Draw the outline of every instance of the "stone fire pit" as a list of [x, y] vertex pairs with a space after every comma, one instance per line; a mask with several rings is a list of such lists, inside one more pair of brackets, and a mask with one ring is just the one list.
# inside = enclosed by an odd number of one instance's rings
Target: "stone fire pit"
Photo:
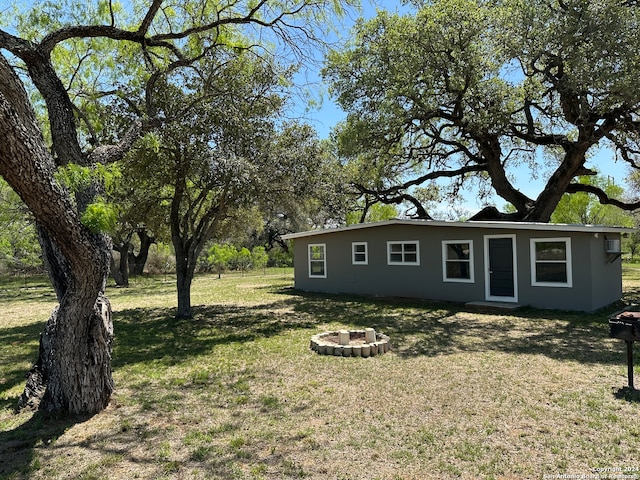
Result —
[[363, 330], [342, 330], [317, 334], [311, 337], [310, 348], [319, 354], [349, 357], [353, 356], [358, 357], [366, 357], [383, 354], [390, 350], [390, 338], [386, 335], [377, 332], [372, 328], [368, 328]]

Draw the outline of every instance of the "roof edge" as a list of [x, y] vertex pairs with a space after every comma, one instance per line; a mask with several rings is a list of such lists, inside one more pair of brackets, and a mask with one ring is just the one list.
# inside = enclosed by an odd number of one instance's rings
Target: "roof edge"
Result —
[[341, 232], [393, 225], [414, 225], [440, 227], [479, 228], [506, 230], [527, 230], [602, 233], [629, 233], [635, 231], [635, 228], [582, 224], [566, 224], [531, 222], [493, 221], [449, 221], [405, 219], [394, 219], [376, 222], [356, 224], [347, 226], [294, 233], [283, 235], [282, 239], [287, 240]]

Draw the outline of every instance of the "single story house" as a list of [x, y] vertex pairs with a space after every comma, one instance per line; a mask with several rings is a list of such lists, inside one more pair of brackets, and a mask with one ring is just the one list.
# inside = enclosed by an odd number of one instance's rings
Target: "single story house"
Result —
[[457, 302], [496, 302], [564, 310], [593, 311], [619, 300], [622, 294], [621, 237], [633, 229], [606, 226], [482, 221], [467, 222], [398, 219], [386, 221], [284, 235], [284, 239], [293, 240], [295, 264], [295, 287], [300, 290], [321, 292], [406, 297]]

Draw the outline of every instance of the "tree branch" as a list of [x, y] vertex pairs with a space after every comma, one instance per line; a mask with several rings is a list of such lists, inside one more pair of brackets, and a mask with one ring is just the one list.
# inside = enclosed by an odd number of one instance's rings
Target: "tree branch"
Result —
[[147, 33], [153, 20], [155, 17], [161, 5], [163, 0], [154, 0], [152, 4], [146, 14], [137, 31], [138, 34], [145, 36]]
[[90, 164], [95, 164], [99, 163], [103, 164], [112, 163], [121, 160], [131, 148], [135, 142], [140, 138], [144, 130], [142, 121], [137, 121], [130, 127], [118, 144], [104, 145], [99, 147], [89, 154], [88, 159]]
[[[412, 204], [416, 210], [415, 218], [431, 220], [432, 218], [427, 212], [426, 210], [418, 199], [411, 195], [406, 193], [390, 196], [386, 194], [382, 194], [374, 190], [368, 189], [360, 185], [353, 184], [361, 193], [372, 196], [379, 202], [386, 204], [400, 204], [406, 201]], [[363, 214], [362, 218], [366, 217], [366, 210]]]
[[640, 208], [640, 201], [630, 202], [625, 202], [612, 198], [601, 189], [592, 185], [573, 183], [566, 188], [565, 192], [570, 194], [581, 192], [588, 193], [596, 196], [601, 204], [606, 205], [613, 205], [625, 211], [632, 211]]

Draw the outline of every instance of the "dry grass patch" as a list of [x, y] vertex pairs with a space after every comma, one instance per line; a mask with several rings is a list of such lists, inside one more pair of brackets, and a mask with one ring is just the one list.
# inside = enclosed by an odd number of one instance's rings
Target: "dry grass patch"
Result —
[[[291, 276], [197, 278], [194, 287], [195, 319], [173, 319], [174, 286], [160, 278], [139, 280], [131, 289], [110, 290], [117, 338], [114, 355], [114, 372], [117, 390], [108, 410], [87, 420], [59, 421], [13, 412], [12, 407], [20, 391], [19, 373], [37, 352], [37, 327], [49, 314], [50, 298], [29, 305], [28, 312], [11, 303], [15, 324], [0, 326], [1, 354], [13, 364], [0, 366], [0, 396], [0, 478], [166, 479], [366, 479], [541, 478], [546, 474], [587, 474], [598, 468], [640, 468], [640, 428], [630, 419], [637, 418], [640, 399], [621, 389], [626, 383], [623, 343], [608, 338], [608, 311], [591, 315], [531, 310], [504, 313], [467, 311], [455, 305], [380, 300], [296, 293], [290, 289]], [[311, 334], [342, 328], [373, 327], [391, 336], [393, 352], [367, 359], [319, 356], [308, 349]], [[632, 271], [624, 276], [632, 298], [640, 288], [639, 275]], [[4, 301], [0, 306], [0, 318], [6, 313]], [[41, 322], [33, 324], [37, 308]]]

